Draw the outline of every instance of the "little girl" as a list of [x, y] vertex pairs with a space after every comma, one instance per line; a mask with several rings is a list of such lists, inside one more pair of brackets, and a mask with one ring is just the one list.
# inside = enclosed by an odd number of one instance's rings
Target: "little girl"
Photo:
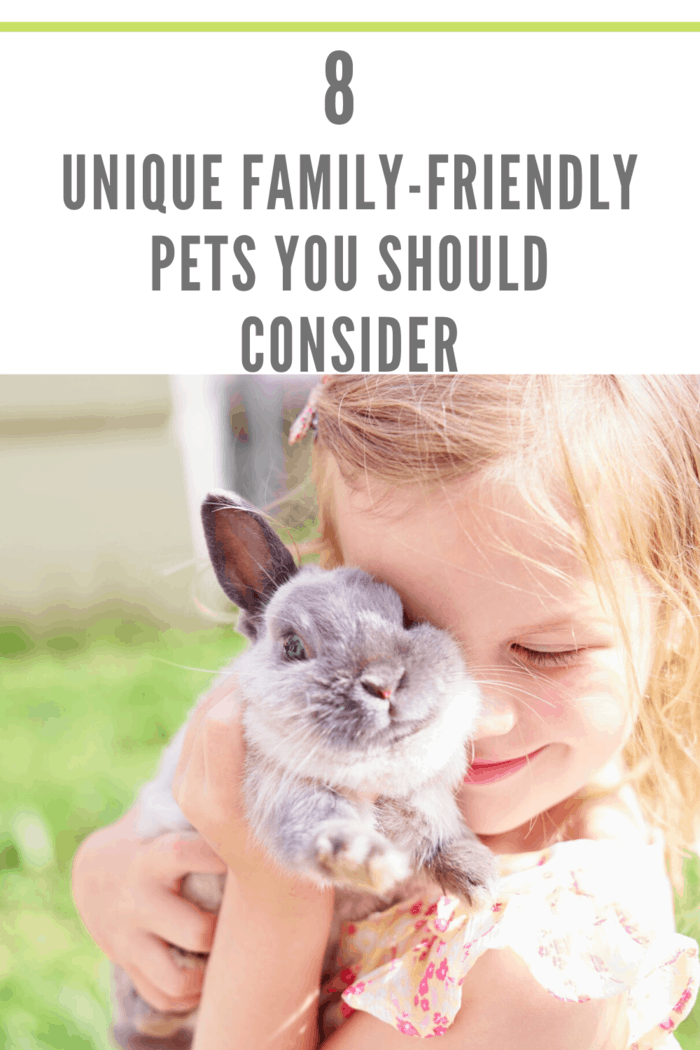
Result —
[[[149, 844], [137, 838], [133, 813], [87, 840], [75, 861], [76, 904], [99, 944], [126, 969], [143, 997], [160, 1009], [190, 1011], [200, 996], [198, 972], [177, 970], [160, 938], [194, 951], [210, 951], [194, 1050], [252, 1047], [345, 1050], [403, 1047], [407, 1036], [442, 1037], [445, 1049], [619, 1050], [678, 1047], [673, 1031], [692, 1008], [700, 977], [697, 944], [674, 933], [670, 876], [679, 886], [682, 854], [697, 841], [700, 798], [700, 383], [695, 376], [328, 376], [307, 412], [315, 428], [314, 468], [319, 500], [323, 565], [357, 565], [396, 588], [410, 617], [448, 629], [459, 642], [483, 696], [482, 714], [459, 801], [467, 823], [498, 856], [502, 882], [494, 904], [473, 911], [438, 888], [343, 929], [338, 972], [321, 989], [323, 1036], [316, 1035], [321, 965], [331, 920], [333, 896], [280, 871], [249, 842], [237, 786], [244, 752], [231, 677], [204, 698], [190, 724], [174, 788], [175, 798], [202, 838], [169, 835]], [[191, 870], [228, 872], [215, 938], [212, 919], [177, 896], [180, 877]], [[131, 1048], [187, 1045], [132, 1036]]]

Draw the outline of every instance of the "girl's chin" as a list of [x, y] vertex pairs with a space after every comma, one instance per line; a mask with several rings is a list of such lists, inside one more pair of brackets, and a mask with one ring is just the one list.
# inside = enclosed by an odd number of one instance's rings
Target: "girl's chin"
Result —
[[[491, 812], [482, 804], [478, 804], [478, 800], [466, 799], [462, 796], [459, 800], [461, 812], [468, 827], [491, 847], [499, 851], [489, 840], [493, 838], [512, 837], [523, 843], [517, 847], [517, 851], [526, 851], [538, 849], [538, 845], [531, 844], [535, 840], [539, 826], [544, 823], [539, 818], [552, 804], [546, 799], [541, 806], [536, 804], [514, 807], [509, 814], [504, 814], [499, 806], [497, 811], [495, 805]], [[513, 851], [514, 847], [505, 851]]]
[[556, 837], [557, 827], [545, 814], [550, 811], [556, 803], [545, 801], [542, 806], [521, 810], [510, 819], [489, 819], [489, 815], [482, 815], [480, 820], [475, 814], [471, 819], [468, 810], [463, 809], [466, 823], [475, 834], [495, 853], [525, 853], [540, 850], [551, 844]]
[[460, 809], [468, 827], [497, 852], [527, 852], [543, 848], [545, 834], [551, 840], [552, 832], [556, 830], [555, 823], [545, 815], [576, 793], [590, 778], [589, 770], [580, 771], [580, 777], [574, 777], [570, 763], [571, 755], [569, 749], [556, 744], [543, 747], [532, 764], [532, 776], [528, 769], [516, 770], [513, 776], [508, 775], [472, 782], [466, 779], [458, 795]]

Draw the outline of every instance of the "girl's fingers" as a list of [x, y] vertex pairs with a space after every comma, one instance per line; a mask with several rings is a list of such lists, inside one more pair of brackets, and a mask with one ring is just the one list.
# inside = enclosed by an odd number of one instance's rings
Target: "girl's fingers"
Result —
[[[188, 722], [180, 753], [178, 764], [178, 771], [180, 767], [185, 768], [189, 759], [190, 754], [195, 741], [199, 725], [212, 703], [212, 697], [208, 694], [197, 706], [190, 716]], [[177, 770], [175, 775], [177, 778]]]
[[[203, 796], [206, 789], [205, 778], [206, 772], [202, 730], [198, 727], [191, 740], [189, 749], [186, 754], [183, 748], [172, 783], [172, 794], [177, 804], [187, 819], [200, 831], [200, 813], [204, 808], [202, 804]], [[186, 739], [191, 735], [189, 730]]]
[[244, 746], [243, 729], [237, 717], [236, 709], [230, 700], [223, 700], [210, 709], [203, 726], [204, 746], [204, 761], [207, 785], [217, 793], [217, 800], [231, 816], [241, 818], [243, 815], [240, 800], [240, 787], [244, 763]]
[[227, 682], [221, 690], [214, 690], [198, 708], [187, 731], [172, 785], [172, 794], [183, 814], [228, 866], [235, 866], [241, 856], [249, 850], [249, 836], [242, 799], [241, 782], [245, 758], [245, 748], [239, 698], [231, 693], [231, 684]]
[[199, 909], [196, 905], [173, 893], [161, 892], [152, 896], [147, 902], [148, 908], [149, 930], [163, 940], [185, 950], [195, 952], [209, 952], [212, 946], [216, 922], [216, 915]]
[[[134, 967], [134, 972], [138, 971], [141, 979], [146, 978], [168, 1001], [189, 1000], [200, 995], [203, 978], [203, 966], [199, 965], [188, 968], [178, 966], [164, 943], [154, 936], [143, 934], [133, 940], [134, 956], [138, 961], [138, 966]], [[150, 1002], [149, 996], [142, 996]]]
[[186, 754], [183, 750], [173, 782], [173, 794], [185, 817], [216, 847], [224, 839], [233, 841], [236, 836], [236, 823], [242, 816], [239, 785], [244, 759], [243, 732], [235, 698], [216, 698], [200, 716], [196, 728], [188, 730], [189, 748]]
[[205, 788], [204, 727], [210, 708], [214, 707], [222, 698], [213, 692], [196, 709], [188, 725], [171, 788], [173, 796], [189, 820], [189, 813], [198, 796]]
[[237, 678], [233, 675], [213, 689], [198, 705], [190, 717], [187, 730], [184, 738], [177, 770], [175, 776], [177, 782], [179, 772], [187, 768], [191, 752], [197, 739], [200, 725], [210, 708], [236, 691], [237, 685]]
[[153, 983], [142, 971], [135, 967], [124, 968], [140, 997], [157, 1010], [164, 1012], [188, 1012], [196, 1007], [200, 998], [199, 994], [187, 996], [174, 997], [166, 994]]
[[164, 833], [152, 842], [142, 856], [140, 862], [141, 866], [156, 878], [165, 878], [174, 881], [189, 873], [201, 873], [224, 874], [227, 866], [199, 834], [194, 831]]

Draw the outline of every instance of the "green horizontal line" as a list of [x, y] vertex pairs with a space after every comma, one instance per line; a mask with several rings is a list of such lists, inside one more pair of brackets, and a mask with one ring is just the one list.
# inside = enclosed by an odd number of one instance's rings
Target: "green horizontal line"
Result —
[[637, 32], [700, 32], [700, 22], [127, 22], [0, 22], [0, 32], [202, 32], [221, 33], [356, 32], [361, 33], [374, 32], [501, 33], [540, 32], [563, 33], [588, 32]]

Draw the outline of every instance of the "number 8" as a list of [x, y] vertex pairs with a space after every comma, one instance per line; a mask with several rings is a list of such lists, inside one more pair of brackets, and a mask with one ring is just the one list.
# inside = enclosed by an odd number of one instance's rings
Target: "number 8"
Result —
[[[325, 96], [325, 112], [329, 121], [335, 124], [345, 124], [350, 120], [353, 114], [354, 104], [353, 94], [349, 87], [353, 74], [353, 64], [350, 55], [343, 51], [334, 51], [327, 57], [325, 70], [327, 80], [330, 86]], [[339, 114], [336, 110], [336, 97], [340, 93], [342, 100], [342, 108]], [[341, 62], [341, 78], [337, 78], [337, 62]]]

